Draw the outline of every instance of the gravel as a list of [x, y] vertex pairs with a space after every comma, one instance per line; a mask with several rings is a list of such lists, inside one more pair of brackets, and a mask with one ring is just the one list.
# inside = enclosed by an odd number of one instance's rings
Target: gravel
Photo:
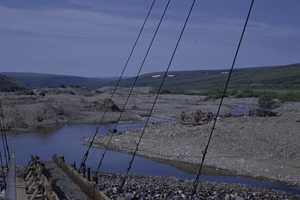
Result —
[[194, 180], [188, 179], [183, 179], [172, 177], [161, 177], [146, 175], [129, 174], [127, 180], [120, 193], [118, 193], [119, 187], [125, 175], [103, 172], [99, 176], [99, 189], [103, 192], [110, 198], [114, 199], [118, 196], [125, 199], [229, 199], [239, 200], [248, 199], [300, 199], [300, 194], [290, 194], [285, 192], [239, 184], [232, 184], [208, 181], [200, 180], [194, 196], [192, 197], [193, 186]]

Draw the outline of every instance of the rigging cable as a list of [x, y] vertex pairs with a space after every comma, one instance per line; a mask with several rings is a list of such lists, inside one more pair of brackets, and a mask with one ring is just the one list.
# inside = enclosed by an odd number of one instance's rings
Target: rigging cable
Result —
[[192, 4], [185, 22], [179, 37], [172, 55], [167, 68], [165, 72], [164, 76], [157, 93], [151, 109], [146, 121], [139, 139], [134, 152], [131, 160], [127, 169], [127, 171], [123, 180], [118, 191], [119, 195], [120, 194], [125, 183], [132, 165], [134, 159], [138, 150], [139, 145], [143, 136], [148, 123], [152, 113], [154, 109], [154, 107], [157, 101], [158, 97], [168, 73], [169, 70], [174, 57], [179, 44], [186, 26], [193, 8], [195, 3], [195, 0], [194, 0]]
[[[1, 115], [0, 126], [2, 138], [4, 151], [4, 155], [6, 163], [6, 169], [8, 169], [9, 163], [8, 163], [6, 151], [8, 152], [8, 156], [9, 154], [9, 148], [8, 148], [6, 135], [4, 123], [4, 118], [2, 106], [1, 99], [0, 102], [0, 109]], [[2, 154], [0, 149], [0, 161], [2, 172], [2, 177], [4, 182], [4, 186], [6, 186], [5, 173], [5, 171], [3, 163]], [[10, 160], [10, 157], [9, 158]]]
[[[130, 59], [136, 46], [141, 34], [143, 30], [147, 20], [149, 16], [155, 2], [155, 0], [153, 0], [153, 3], [152, 3], [149, 11], [146, 17], [138, 35], [136, 40], [134, 44], [127, 60], [117, 83], [110, 98], [110, 100], [113, 98], [117, 89], [124, 74], [125, 70], [126, 69]], [[86, 161], [88, 157], [89, 151], [91, 149], [91, 145], [92, 146], [96, 136], [98, 134], [100, 126], [101, 125], [109, 107], [111, 102], [112, 101], [109, 101], [106, 106], [104, 113], [97, 127], [91, 142], [90, 143], [88, 147], [88, 149], [83, 157], [82, 162], [81, 160], [80, 168], [84, 166]]]
[[2, 173], [2, 177], [4, 182], [4, 186], [6, 186], [5, 175], [5, 171], [3, 163], [1, 149], [0, 152], [0, 161]]
[[[121, 111], [119, 118], [115, 126], [115, 130], [116, 129], [119, 123], [126, 106], [128, 102], [135, 85], [142, 69], [147, 58], [153, 43], [159, 29], [162, 21], [164, 17], [170, 2], [170, 0], [169, 0], [160, 19], [160, 20], [154, 34], [148, 48], [143, 60], [136, 77], [135, 78], [133, 85], [132, 85], [129, 93], [126, 100], [122, 110]], [[114, 134], [114, 132], [112, 132], [108, 142], [105, 149], [104, 153], [102, 155], [101, 159], [97, 168], [96, 173], [98, 175], [99, 170], [102, 164], [102, 162], [107, 151], [110, 143]], [[146, 125], [148, 123], [147, 121]]]
[[[1, 135], [3, 144], [4, 152], [5, 160], [8, 167], [8, 161], [10, 160], [10, 156], [8, 144], [7, 140], [5, 127], [4, 120], [4, 116], [3, 112], [2, 103], [0, 99], [0, 103], [1, 121], [0, 120]], [[7, 158], [8, 156], [8, 160]]]
[[248, 13], [244, 26], [236, 51], [233, 61], [228, 77], [225, 87], [223, 91], [223, 93], [217, 112], [216, 117], [214, 121], [213, 127], [212, 127], [211, 131], [206, 147], [204, 151], [202, 151], [203, 155], [202, 159], [197, 176], [194, 182], [193, 186], [192, 197], [193, 197], [196, 192], [196, 189], [198, 185], [199, 179], [203, 165], [207, 152], [215, 127], [217, 120], [226, 92], [228, 86], [233, 70], [236, 60], [242, 41], [246, 28], [250, 15], [251, 11], [253, 6], [254, 0], [252, 0]]

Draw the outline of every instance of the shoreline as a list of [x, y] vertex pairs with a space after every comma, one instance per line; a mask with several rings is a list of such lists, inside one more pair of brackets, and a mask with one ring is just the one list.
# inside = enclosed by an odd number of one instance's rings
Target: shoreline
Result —
[[[281, 116], [271, 117], [231, 117], [219, 119], [209, 149], [204, 165], [232, 171], [239, 175], [254, 177], [265, 177], [271, 180], [277, 180], [300, 186], [300, 175], [297, 171], [300, 167], [300, 139], [297, 134], [300, 129], [300, 102], [288, 102], [275, 109]], [[147, 127], [138, 151], [138, 156], [159, 159], [177, 161], [184, 163], [198, 164], [202, 157], [201, 152], [204, 148], [211, 129], [212, 122], [196, 126], [180, 124], [179, 119], [180, 113], [184, 111], [189, 114], [200, 109], [204, 112], [212, 112], [214, 115], [220, 101], [203, 101], [204, 97], [200, 96], [178, 95], [162, 95], [161, 94], [151, 116], [169, 120], [164, 122], [153, 122]], [[5, 119], [6, 127], [16, 132], [33, 131], [48, 125], [83, 124], [98, 124], [102, 116], [106, 100], [110, 96], [109, 92], [99, 95], [89, 96], [65, 94], [52, 94], [41, 96], [6, 94], [1, 98]], [[144, 122], [143, 116], [148, 116], [155, 95], [136, 93], [129, 101], [121, 121], [133, 121]], [[121, 132], [114, 136], [109, 150], [131, 153], [140, 135], [141, 129]], [[248, 109], [257, 109], [257, 99], [253, 98], [236, 99], [232, 98], [225, 98], [220, 113], [234, 112], [234, 106], [239, 106]], [[103, 123], [116, 122], [120, 113], [111, 106]], [[107, 144], [108, 135], [96, 137], [94, 146], [98, 148]], [[126, 95], [120, 91], [113, 100], [114, 105], [122, 106]]]
[[[221, 171], [226, 171], [226, 173], [235, 176], [239, 176], [247, 178], [251, 178], [264, 181], [272, 181], [289, 185], [300, 186], [300, 178], [296, 167], [285, 168], [281, 166], [276, 168], [272, 167], [270, 164], [263, 162], [262, 163], [256, 162], [257, 166], [252, 166], [253, 168], [249, 170], [249, 162], [253, 162], [251, 158], [240, 158], [235, 155], [222, 154], [218, 151], [209, 149], [207, 154], [212, 156], [208, 157], [204, 163], [204, 167], [208, 168], [217, 169]], [[197, 135], [195, 133], [191, 133], [186, 137], [182, 136], [174, 142], [176, 144], [170, 144], [167, 154], [162, 144], [168, 144], [166, 142], [169, 136], [158, 145], [155, 141], [155, 137], [153, 138], [148, 132], [144, 132], [145, 136], [142, 140], [143, 141], [139, 147], [139, 151], [136, 152], [138, 156], [154, 160], [158, 160], [163, 163], [176, 163], [175, 168], [177, 164], [182, 165], [199, 166], [202, 157], [198, 155], [201, 153], [201, 149], [191, 150], [187, 153], [182, 150], [173, 146], [179, 145], [182, 137], [186, 138], [195, 139]], [[130, 131], [126, 131], [119, 135], [114, 135], [111, 143], [108, 150], [124, 153], [133, 154], [134, 149], [131, 147], [136, 145], [138, 140], [138, 134], [139, 130], [132, 130]], [[107, 135], [97, 136], [92, 147], [102, 149], [106, 147], [108, 138], [110, 134]], [[201, 139], [208, 138], [208, 134], [201, 136]], [[233, 166], [233, 163], [244, 164], [244, 165]], [[89, 142], [90, 138], [84, 138], [83, 141]], [[171, 123], [171, 127], [176, 127], [175, 123]], [[279, 176], [273, 175], [279, 172]], [[171, 136], [173, 139], [177, 136]], [[260, 174], [256, 173], [260, 170]], [[291, 178], [290, 174], [294, 174]], [[162, 122], [165, 123], [170, 123], [170, 122]], [[156, 150], [153, 149], [154, 145]], [[158, 124], [157, 122], [154, 126]], [[270, 163], [271, 161], [266, 161]]]
[[[300, 103], [293, 103], [282, 104], [276, 111], [280, 113], [280, 116], [272, 117], [232, 117], [219, 119], [217, 123], [204, 165], [210, 167], [228, 170], [239, 176], [251, 177], [271, 181], [276, 181], [291, 185], [300, 186], [300, 177], [298, 170], [300, 166], [299, 139], [296, 134], [300, 128]], [[207, 124], [194, 126], [188, 125], [181, 125], [178, 118], [174, 120], [175, 116], [174, 111], [166, 112], [170, 107], [163, 109], [164, 103], [154, 111], [153, 117], [163, 117], [169, 114], [169, 121], [165, 122], [157, 122], [153, 123], [147, 127], [142, 139], [137, 155], [143, 157], [192, 164], [196, 164], [200, 163], [202, 156], [201, 152], [204, 148], [211, 129], [212, 122]], [[141, 133], [141, 129], [127, 131], [115, 135], [108, 149], [131, 154], [134, 150], [131, 146], [135, 146]], [[99, 148], [103, 148], [106, 144], [108, 135], [98, 136], [95, 140], [94, 147]], [[244, 102], [243, 99], [230, 99], [235, 102]], [[227, 98], [225, 102], [229, 105]], [[206, 104], [213, 102], [203, 102]], [[176, 108], [176, 104], [171, 106]], [[181, 111], [176, 110], [177, 114]], [[90, 140], [86, 137], [85, 141]]]

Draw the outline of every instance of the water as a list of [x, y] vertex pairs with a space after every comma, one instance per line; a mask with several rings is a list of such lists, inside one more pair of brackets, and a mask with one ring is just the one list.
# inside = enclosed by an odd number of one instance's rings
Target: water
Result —
[[[27, 165], [30, 159], [31, 155], [36, 155], [40, 156], [40, 160], [49, 160], [55, 153], [59, 156], [64, 155], [67, 163], [71, 163], [75, 161], [79, 165], [87, 148], [84, 141], [80, 140], [84, 137], [94, 135], [96, 129], [96, 125], [69, 125], [61, 127], [50, 127], [41, 130], [36, 133], [26, 133], [10, 135], [7, 136], [10, 148], [14, 148], [15, 152], [17, 165]], [[143, 174], [147, 174], [159, 176], [172, 176], [182, 178], [188, 178], [195, 179], [196, 176], [193, 171], [188, 169], [180, 170], [181, 169], [168, 164], [161, 163], [137, 156], [133, 163], [130, 173]], [[216, 170], [211, 174], [201, 175], [199, 179], [233, 183], [241, 183], [250, 185], [282, 190], [287, 192], [296, 193], [300, 193], [300, 188], [277, 183], [259, 181], [252, 179], [230, 176], [216, 176]], [[132, 156], [127, 154], [112, 151], [108, 151], [103, 161], [100, 171], [119, 173], [125, 173], [127, 169]], [[91, 148], [86, 164], [89, 167], [93, 170], [97, 168], [100, 159], [104, 150]], [[118, 131], [123, 131], [136, 128], [143, 127], [145, 124], [119, 124]], [[109, 129], [115, 128], [113, 123], [108, 125], [103, 125], [100, 127], [98, 135], [107, 134]]]
[[[12, 135], [8, 135], [8, 140], [10, 148], [14, 148], [15, 152], [17, 165], [27, 165], [30, 159], [31, 155], [38, 155], [41, 160], [48, 160], [55, 154], [59, 155], [64, 155], [67, 163], [70, 163], [74, 161], [79, 165], [85, 152], [88, 150], [85, 142], [81, 140], [83, 137], [95, 135], [96, 125], [73, 125], [71, 126], [65, 126], [61, 127], [56, 130], [44, 130], [37, 133], [25, 133]], [[193, 178], [193, 175], [190, 175], [171, 166], [166, 164], [162, 164], [151, 160], [140, 157], [136, 157], [131, 171], [132, 173], [147, 174], [153, 174], [161, 176], [177, 176], [185, 178]], [[104, 159], [100, 170], [110, 172], [121, 173], [125, 173], [132, 156], [127, 154], [112, 151], [108, 151]], [[103, 150], [91, 148], [86, 164], [90, 167], [95, 170], [103, 153]], [[122, 124], [118, 126], [118, 131], [123, 131], [144, 126], [144, 124]], [[114, 128], [114, 125], [103, 125], [99, 130], [99, 135], [107, 134], [109, 129]]]
[[[249, 115], [249, 111], [255, 109], [259, 109], [271, 111], [275, 110], [275, 108], [259, 107], [258, 105], [248, 104], [238, 104], [240, 105], [230, 106], [234, 111], [230, 112], [234, 115], [239, 116], [243, 116], [244, 111], [246, 113], [248, 114], [246, 115]], [[249, 107], [253, 107], [251, 108], [245, 108], [244, 106]]]

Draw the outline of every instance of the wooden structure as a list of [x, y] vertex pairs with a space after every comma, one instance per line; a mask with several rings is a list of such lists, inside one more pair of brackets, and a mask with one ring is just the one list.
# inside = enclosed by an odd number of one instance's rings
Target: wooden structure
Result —
[[67, 174], [68, 174], [79, 187], [92, 199], [95, 200], [109, 200], [109, 198], [104, 194], [98, 190], [98, 187], [96, 183], [90, 182], [90, 174], [88, 171], [87, 175], [87, 179], [86, 179], [75, 170], [77, 169], [73, 169], [63, 161], [65, 160], [54, 155], [52, 158], [57, 165], [58, 166]]
[[[40, 200], [44, 199], [51, 200], [55, 200], [66, 199], [65, 195], [61, 195], [63, 192], [56, 186], [57, 180], [49, 175], [49, 173], [45, 167], [44, 163], [40, 162], [38, 156], [32, 156], [30, 161], [24, 171], [16, 170], [14, 150], [12, 150], [11, 153], [10, 167], [9, 170], [7, 180], [6, 200]], [[110, 200], [107, 196], [98, 190], [98, 180], [93, 177], [95, 183], [90, 181], [90, 172], [89, 168], [84, 168], [84, 177], [76, 171], [74, 163], [74, 169], [65, 163], [63, 157], [57, 157], [55, 154], [52, 158], [54, 163], [57, 168], [59, 168], [72, 179], [73, 183], [79, 186], [86, 196], [93, 200]]]

